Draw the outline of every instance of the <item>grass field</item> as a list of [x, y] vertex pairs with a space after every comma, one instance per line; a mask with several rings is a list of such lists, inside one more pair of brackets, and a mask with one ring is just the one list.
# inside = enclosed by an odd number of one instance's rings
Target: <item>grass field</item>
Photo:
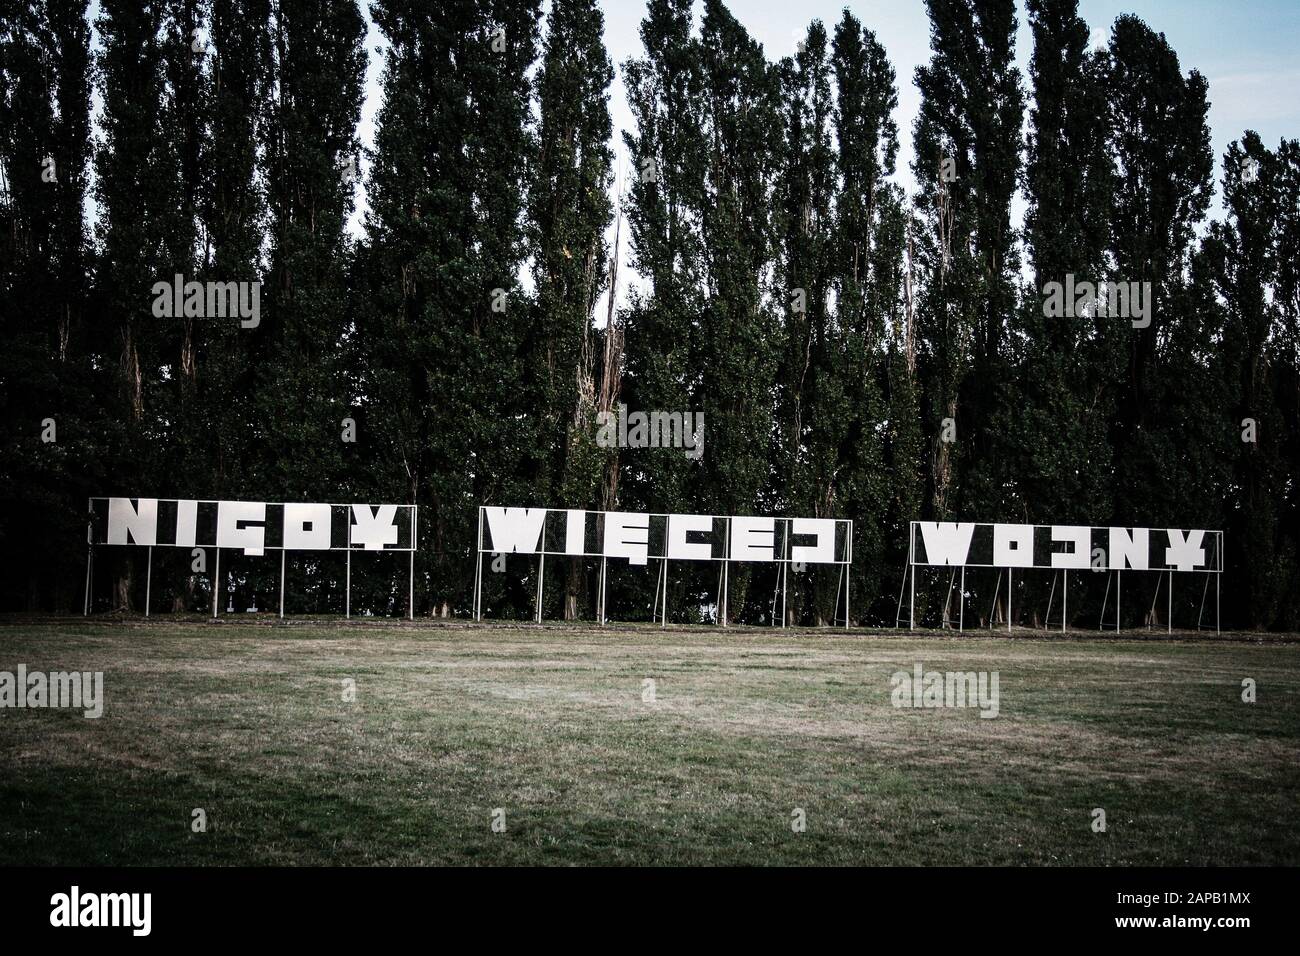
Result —
[[[0, 710], [0, 864], [1298, 864], [1300, 848], [1300, 644], [1246, 642], [1048, 640], [1027, 631], [1012, 638], [610, 627], [154, 624], [11, 623], [0, 628], [0, 669], [104, 671], [105, 712], [98, 721], [67, 710]], [[1000, 714], [981, 720], [976, 709], [898, 709], [891, 705], [889, 676], [920, 661], [926, 669], [1000, 672]], [[1257, 703], [1240, 699], [1246, 676], [1258, 682]], [[1092, 809], [1106, 811], [1107, 832], [1092, 832]], [[207, 831], [191, 832], [193, 809], [206, 812]], [[796, 807], [807, 816], [803, 833], [791, 827]], [[644, 680], [655, 681], [655, 701], [643, 701]], [[497, 808], [504, 811], [505, 832], [491, 827]], [[356, 682], [355, 702], [343, 700], [348, 679]]]

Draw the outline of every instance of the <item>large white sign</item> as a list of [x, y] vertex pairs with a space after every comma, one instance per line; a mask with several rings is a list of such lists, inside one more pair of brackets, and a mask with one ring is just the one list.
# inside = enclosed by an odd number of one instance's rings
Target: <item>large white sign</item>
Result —
[[852, 522], [846, 519], [666, 514], [481, 506], [478, 552], [624, 558], [631, 564], [645, 565], [650, 559], [680, 561], [786, 562], [796, 564], [850, 564], [852, 556]]
[[414, 551], [416, 536], [416, 506], [391, 504], [266, 503], [262, 502], [111, 497], [90, 499], [90, 545], [130, 545], [238, 549], [249, 555], [260, 555], [269, 550], [304, 551], [350, 550], [379, 551]]
[[1223, 568], [1222, 531], [1084, 526], [912, 521], [909, 560], [912, 565], [1058, 569], [1135, 570], [1221, 572]]

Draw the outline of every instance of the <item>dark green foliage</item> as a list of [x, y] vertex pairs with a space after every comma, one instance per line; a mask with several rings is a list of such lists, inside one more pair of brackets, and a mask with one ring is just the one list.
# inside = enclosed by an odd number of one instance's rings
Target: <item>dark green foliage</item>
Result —
[[357, 264], [358, 327], [354, 346], [362, 379], [358, 393], [370, 456], [382, 463], [375, 471], [378, 492], [421, 504], [428, 602], [441, 615], [469, 608], [478, 504], [535, 504], [541, 494], [519, 464], [534, 457], [536, 423], [526, 417], [524, 343], [531, 309], [517, 283], [526, 243], [523, 219], [529, 158], [537, 149], [530, 118], [528, 69], [536, 58], [538, 3], [431, 4], [392, 2], [376, 4], [376, 20], [389, 42], [369, 194], [369, 240]]
[[[1194, 406], [1206, 394], [1201, 379], [1206, 364], [1199, 360], [1213, 333], [1204, 327], [1204, 310], [1191, 296], [1187, 275], [1195, 225], [1203, 219], [1211, 195], [1213, 160], [1209, 144], [1207, 82], [1198, 72], [1182, 73], [1177, 56], [1164, 39], [1134, 16], [1118, 18], [1112, 31], [1107, 94], [1112, 147], [1118, 167], [1111, 216], [1111, 248], [1114, 276], [1123, 281], [1151, 282], [1154, 296], [1150, 326], [1125, 330], [1126, 346], [1112, 437], [1115, 466], [1115, 517], [1119, 522], [1184, 523], [1188, 503], [1202, 502], [1209, 490], [1192, 464], [1202, 440], [1222, 431], [1210, 426], [1209, 408]], [[1165, 482], [1152, 482], [1154, 474], [1166, 475]], [[1181, 459], [1184, 467], [1169, 467]]]
[[1208, 274], [1222, 304], [1218, 309], [1220, 337], [1214, 363], [1224, 378], [1215, 383], [1221, 405], [1206, 409], [1219, 432], [1211, 464], [1226, 508], [1228, 586], [1249, 615], [1244, 622], [1255, 628], [1267, 627], [1278, 618], [1287, 589], [1294, 586], [1295, 539], [1288, 539], [1280, 519], [1286, 497], [1287, 470], [1283, 455], [1286, 415], [1278, 403], [1295, 364], [1295, 352], [1285, 352], [1285, 328], [1278, 299], [1280, 265], [1291, 253], [1282, 243], [1284, 193], [1282, 154], [1270, 152], [1250, 130], [1239, 141], [1231, 143], [1223, 159], [1226, 221], [1213, 223], [1198, 262]]
[[[1007, 321], [1014, 305], [1018, 255], [1009, 211], [1020, 162], [1020, 131], [1024, 101], [1018, 70], [1014, 67], [1015, 5], [1011, 0], [928, 0], [933, 54], [929, 64], [917, 69], [916, 84], [923, 97], [914, 129], [914, 173], [922, 190], [916, 201], [925, 224], [917, 246], [924, 269], [918, 312], [920, 379], [929, 398], [922, 403], [923, 426], [931, 448], [930, 510], [938, 518], [958, 511], [1004, 517], [1014, 508], [1005, 491], [1000, 414], [1016, 401], [1008, 387], [1011, 343]], [[956, 441], [945, 440], [944, 419], [955, 427]]]
[[[6, 454], [0, 473], [0, 604], [68, 610], [80, 605], [82, 512], [87, 495], [414, 502], [422, 507], [415, 606], [424, 615], [468, 613], [479, 504], [852, 518], [854, 621], [892, 623], [910, 521], [921, 518], [1225, 528], [1228, 544], [1223, 621], [1262, 629], [1300, 626], [1300, 145], [1285, 139], [1272, 151], [1248, 130], [1223, 156], [1222, 221], [1206, 221], [1214, 189], [1206, 78], [1183, 67], [1163, 35], [1131, 14], [1115, 20], [1106, 49], [1093, 50], [1076, 0], [1026, 0], [1032, 48], [1026, 78], [1016, 69], [1014, 0], [928, 0], [932, 56], [917, 72], [912, 197], [895, 184], [898, 91], [894, 67], [871, 29], [847, 9], [831, 30], [815, 20], [788, 58], [766, 52], [722, 0], [649, 0], [640, 32], [643, 50], [620, 71], [633, 122], [622, 134], [630, 165], [616, 196], [609, 94], [614, 80], [598, 0], [531, 0], [376, 0], [368, 10], [384, 42], [370, 51], [360, 5], [289, 0], [101, 0], [93, 57], [86, 4], [0, 0], [0, 324], [8, 350], [0, 384]], [[262, 282], [260, 324], [152, 314], [153, 283], [185, 279]], [[702, 457], [672, 447], [600, 448], [599, 413], [704, 413]], [[1153, 283], [1153, 320], [1046, 314], [1048, 284], [1085, 281]], [[289, 568], [289, 610], [340, 611], [343, 557]], [[171, 553], [157, 558], [155, 609], [198, 608], [210, 600], [210, 578]], [[101, 549], [97, 608], [139, 608], [143, 592], [140, 554]], [[222, 582], [237, 606], [273, 606], [279, 562], [227, 555]], [[843, 614], [833, 570], [791, 578], [789, 620], [823, 624]], [[530, 614], [538, 565], [518, 559], [485, 578], [489, 614]], [[731, 618], [766, 623], [773, 617], [774, 567], [731, 567]], [[548, 616], [591, 614], [592, 564], [550, 562]], [[404, 612], [406, 563], [386, 561], [357, 576], [354, 609]], [[673, 568], [670, 618], [712, 617], [717, 567]], [[646, 617], [656, 570], [617, 566], [609, 579], [614, 617]], [[382, 58], [373, 152], [362, 158], [358, 132], [370, 56]], [[1014, 599], [1019, 621], [1033, 623], [1051, 578], [1019, 574]], [[991, 578], [968, 581], [968, 624], [992, 607]], [[627, 257], [620, 284], [609, 237], [617, 205]], [[1098, 612], [1097, 577], [1070, 604], [1075, 616]], [[359, 178], [368, 157], [363, 228], [352, 227]], [[1176, 613], [1196, 613], [1192, 589], [1179, 585]], [[1022, 230], [1014, 214], [1017, 188], [1027, 200]]]
[[[5, 452], [0, 468], [0, 603], [15, 608], [71, 607], [80, 602], [77, 584], [84, 561], [82, 516], [86, 497], [101, 486], [117, 428], [94, 394], [98, 339], [85, 291], [90, 252], [82, 210], [89, 184], [90, 30], [84, 3], [0, 3], [0, 326], [6, 353], [0, 379], [0, 431]], [[57, 441], [42, 441], [46, 420], [52, 420]]]
[[1107, 145], [1105, 55], [1088, 50], [1089, 28], [1077, 14], [1077, 0], [1031, 0], [1028, 7], [1035, 44], [1030, 66], [1032, 101], [1024, 178], [1028, 200], [1025, 233], [1034, 278], [1014, 319], [1022, 341], [1017, 370], [1018, 408], [1004, 418], [1022, 516], [1030, 521], [1086, 523], [1110, 512], [1109, 482], [1102, 479], [1111, 469], [1108, 431], [1113, 420], [1122, 344], [1128, 330], [1120, 321], [1066, 321], [1044, 317], [1042, 291], [1046, 282], [1065, 282], [1069, 273], [1079, 282], [1104, 280], [1108, 275], [1105, 255], [1114, 171]]
[[[626, 317], [626, 375], [624, 400], [632, 410], [692, 411], [693, 369], [703, 303], [704, 248], [698, 211], [704, 203], [706, 149], [700, 107], [704, 80], [697, 40], [691, 36], [691, 0], [651, 0], [640, 30], [646, 56], [623, 64], [628, 101], [637, 126], [623, 133], [632, 166], [626, 213], [630, 236], [629, 265], [644, 278], [645, 293], [634, 292]], [[687, 472], [696, 477], [701, 469], [679, 454], [656, 449], [632, 449], [619, 453], [626, 470], [625, 493], [619, 503], [664, 512], [687, 509]], [[706, 446], [712, 439], [706, 420]]]
[[[534, 425], [532, 467], [536, 474], [538, 500], [562, 507], [600, 508], [605, 452], [597, 446], [597, 350], [600, 344], [593, 328], [593, 309], [608, 280], [605, 230], [612, 216], [612, 130], [607, 101], [614, 70], [603, 46], [603, 16], [594, 0], [555, 0], [549, 13], [540, 69], [536, 82], [539, 117], [537, 154], [528, 207], [528, 231], [535, 285], [535, 311], [524, 344], [526, 397]], [[578, 613], [578, 598], [586, 583], [579, 560], [570, 561], [564, 615], [570, 619]]]

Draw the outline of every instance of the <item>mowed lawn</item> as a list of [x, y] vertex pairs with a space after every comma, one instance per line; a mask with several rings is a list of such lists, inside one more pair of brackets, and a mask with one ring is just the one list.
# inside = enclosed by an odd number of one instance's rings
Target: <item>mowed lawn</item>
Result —
[[[59, 622], [0, 626], [0, 669], [104, 671], [106, 710], [98, 721], [60, 710], [0, 710], [0, 864], [1296, 864], [1300, 857], [1300, 644], [1244, 642], [1048, 640], [1030, 631], [1007, 637], [627, 627], [437, 626], [200, 623], [102, 624]], [[927, 670], [998, 671], [1000, 715], [980, 720], [977, 709], [915, 710], [892, 707], [889, 676], [920, 661]], [[1257, 703], [1241, 701], [1243, 677], [1257, 681]], [[1093, 808], [1105, 809], [1107, 832], [1093, 832]], [[206, 812], [206, 833], [190, 827], [196, 807]], [[355, 681], [355, 701], [344, 700], [347, 680]]]

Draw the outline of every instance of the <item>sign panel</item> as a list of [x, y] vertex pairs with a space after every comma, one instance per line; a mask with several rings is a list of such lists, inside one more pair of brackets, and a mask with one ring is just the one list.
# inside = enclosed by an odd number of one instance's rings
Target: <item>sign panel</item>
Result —
[[645, 565], [649, 560], [770, 562], [802, 564], [851, 564], [852, 555], [852, 522], [847, 519], [669, 514], [482, 506], [480, 510], [479, 553], [492, 553], [625, 558], [631, 564]]
[[1050, 569], [1140, 570], [1220, 573], [1223, 569], [1222, 531], [1085, 526], [913, 521], [908, 557], [912, 565]]
[[241, 550], [248, 555], [260, 555], [269, 550], [312, 551], [415, 551], [416, 506], [392, 504], [279, 503], [114, 497], [90, 498], [89, 543], [93, 545], [133, 545], [189, 548], [206, 547]]

